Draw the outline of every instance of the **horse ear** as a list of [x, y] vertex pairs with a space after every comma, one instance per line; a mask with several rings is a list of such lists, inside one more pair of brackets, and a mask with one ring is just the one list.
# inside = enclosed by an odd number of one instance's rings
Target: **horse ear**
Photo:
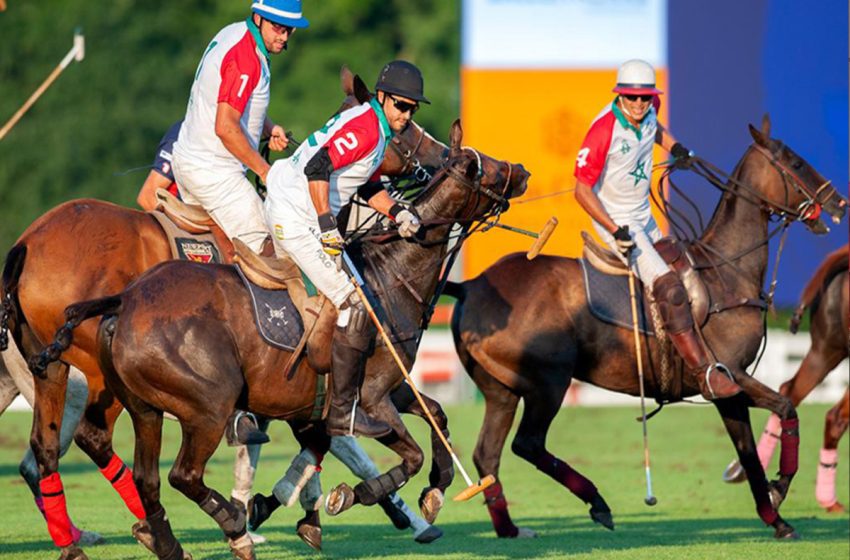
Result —
[[457, 119], [452, 123], [449, 136], [451, 148], [456, 150], [460, 148], [462, 143], [463, 131], [460, 123], [460, 119]]
[[350, 69], [345, 65], [341, 66], [340, 74], [341, 86], [344, 94], [349, 95], [354, 95], [354, 89], [353, 82], [354, 76]]
[[749, 124], [749, 130], [752, 137], [756, 144], [766, 147], [768, 147], [769, 137], [764, 135], [760, 130], [752, 126], [752, 124]]
[[769, 114], [765, 113], [762, 118], [761, 131], [765, 138], [770, 139], [770, 134], [771, 124]]
[[355, 74], [353, 78], [353, 92], [355, 97], [359, 103], [364, 103], [369, 102], [371, 98], [371, 94], [368, 88], [363, 81], [359, 76]]

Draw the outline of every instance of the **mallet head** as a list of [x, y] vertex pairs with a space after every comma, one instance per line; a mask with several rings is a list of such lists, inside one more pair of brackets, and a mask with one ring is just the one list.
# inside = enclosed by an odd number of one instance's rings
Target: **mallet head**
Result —
[[645, 504], [648, 506], [654, 506], [657, 504], [657, 500], [655, 496], [650, 496], [645, 497]]
[[84, 36], [82, 33], [82, 29], [78, 27], [75, 31], [74, 38], [74, 47], [76, 51], [74, 59], [79, 62], [83, 60], [85, 55], [85, 41]]

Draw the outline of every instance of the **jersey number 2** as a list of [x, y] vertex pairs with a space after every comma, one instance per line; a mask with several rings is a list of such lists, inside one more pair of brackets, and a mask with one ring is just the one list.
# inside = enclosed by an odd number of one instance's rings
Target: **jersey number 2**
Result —
[[356, 137], [352, 132], [348, 132], [345, 136], [341, 136], [334, 141], [334, 145], [341, 156], [343, 155], [345, 150], [349, 150], [353, 149], [358, 146], [358, 141]]

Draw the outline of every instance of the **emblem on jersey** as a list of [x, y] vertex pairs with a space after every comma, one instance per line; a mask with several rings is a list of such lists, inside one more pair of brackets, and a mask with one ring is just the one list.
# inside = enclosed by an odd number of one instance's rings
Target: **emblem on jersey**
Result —
[[186, 238], [175, 238], [178, 251], [178, 255], [181, 260], [185, 260], [203, 263], [220, 263], [221, 261], [217, 250], [212, 243]]
[[284, 240], [284, 235], [283, 226], [279, 224], [275, 224], [274, 227], [274, 236], [279, 240]]
[[162, 165], [162, 172], [167, 175], [169, 175], [168, 174], [170, 170], [170, 164], [167, 162], [163, 162]]
[[631, 148], [626, 139], [623, 139], [621, 144], [620, 149], [621, 154], [628, 154], [631, 149]]
[[648, 180], [647, 176], [644, 169], [646, 161], [638, 161], [636, 164], [634, 169], [627, 174], [634, 177], [634, 186], [637, 186], [641, 180]]

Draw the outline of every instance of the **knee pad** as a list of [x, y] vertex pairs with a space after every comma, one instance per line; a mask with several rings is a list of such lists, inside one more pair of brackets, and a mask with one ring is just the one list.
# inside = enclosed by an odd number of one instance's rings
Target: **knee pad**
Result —
[[677, 334], [690, 330], [694, 325], [686, 289], [677, 275], [672, 271], [656, 279], [653, 286], [653, 295], [665, 326], [671, 334]]

